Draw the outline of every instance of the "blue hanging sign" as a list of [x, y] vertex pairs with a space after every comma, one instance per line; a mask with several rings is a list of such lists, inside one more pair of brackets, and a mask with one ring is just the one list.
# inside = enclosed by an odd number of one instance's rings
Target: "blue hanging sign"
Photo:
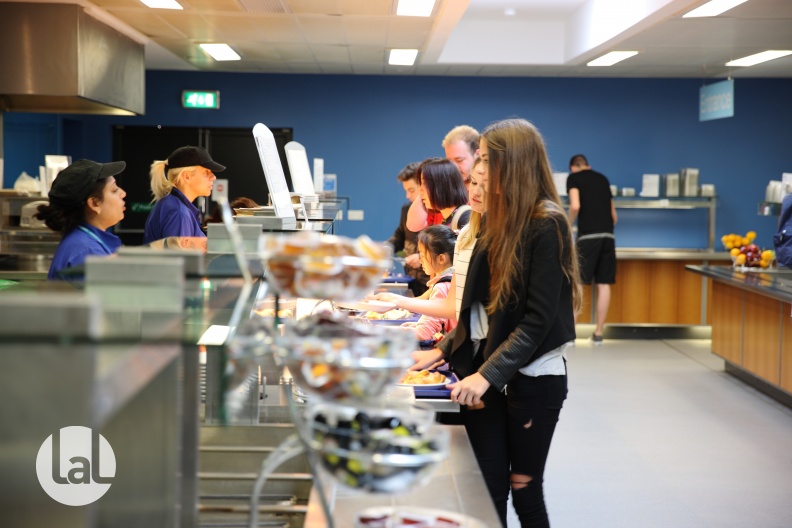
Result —
[[732, 117], [734, 116], [734, 80], [728, 80], [704, 86], [700, 88], [699, 104], [699, 120], [704, 121]]

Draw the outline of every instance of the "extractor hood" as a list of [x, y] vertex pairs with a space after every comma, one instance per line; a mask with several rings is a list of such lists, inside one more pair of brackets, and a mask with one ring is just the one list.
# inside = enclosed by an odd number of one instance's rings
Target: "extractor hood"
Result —
[[2, 2], [0, 6], [0, 103], [0, 111], [132, 115], [143, 114], [145, 109], [145, 67], [144, 46], [88, 15], [81, 6], [73, 4], [58, 4]]

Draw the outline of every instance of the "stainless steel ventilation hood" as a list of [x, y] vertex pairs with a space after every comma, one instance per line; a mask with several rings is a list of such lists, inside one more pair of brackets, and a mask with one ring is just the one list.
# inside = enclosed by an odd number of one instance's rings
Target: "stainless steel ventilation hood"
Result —
[[88, 15], [81, 6], [72, 4], [57, 4], [2, 2], [0, 6], [0, 111], [130, 115], [143, 114], [145, 109], [145, 69], [144, 46]]

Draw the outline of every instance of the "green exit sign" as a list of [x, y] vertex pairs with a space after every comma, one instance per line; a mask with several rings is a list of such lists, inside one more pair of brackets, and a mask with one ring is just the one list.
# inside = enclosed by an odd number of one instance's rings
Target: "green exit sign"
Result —
[[219, 91], [188, 91], [186, 90], [182, 92], [182, 104], [184, 108], [217, 109], [219, 109]]

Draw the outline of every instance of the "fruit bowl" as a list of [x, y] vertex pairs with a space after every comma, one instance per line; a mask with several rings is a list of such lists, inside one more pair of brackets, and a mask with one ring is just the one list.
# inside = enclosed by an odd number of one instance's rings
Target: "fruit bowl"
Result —
[[310, 445], [318, 454], [324, 469], [343, 485], [350, 488], [377, 493], [394, 493], [412, 489], [427, 477], [435, 466], [447, 457], [449, 438], [448, 431], [433, 424], [434, 411], [411, 406], [380, 406], [376, 404], [350, 406], [345, 404], [328, 402], [318, 402], [309, 406], [307, 413], [307, 425], [311, 439]]
[[410, 353], [418, 348], [413, 334], [397, 328], [373, 326], [350, 320], [341, 314], [323, 313], [304, 318], [294, 324], [286, 324], [283, 335], [273, 337], [275, 354], [288, 368], [300, 389], [309, 394], [314, 394], [330, 400], [349, 398], [362, 400], [378, 397], [388, 388], [394, 385], [407, 368], [414, 363]]
[[354, 239], [305, 231], [289, 236], [275, 235], [265, 238], [261, 255], [267, 274], [267, 280], [280, 295], [324, 299], [357, 301], [372, 291], [391, 266], [391, 255], [388, 246], [375, 243], [365, 236]]
[[773, 267], [775, 260], [775, 253], [771, 250], [763, 250], [754, 244], [750, 244], [737, 248], [733, 248], [730, 252], [733, 266], [735, 269], [744, 268], [767, 269]]

